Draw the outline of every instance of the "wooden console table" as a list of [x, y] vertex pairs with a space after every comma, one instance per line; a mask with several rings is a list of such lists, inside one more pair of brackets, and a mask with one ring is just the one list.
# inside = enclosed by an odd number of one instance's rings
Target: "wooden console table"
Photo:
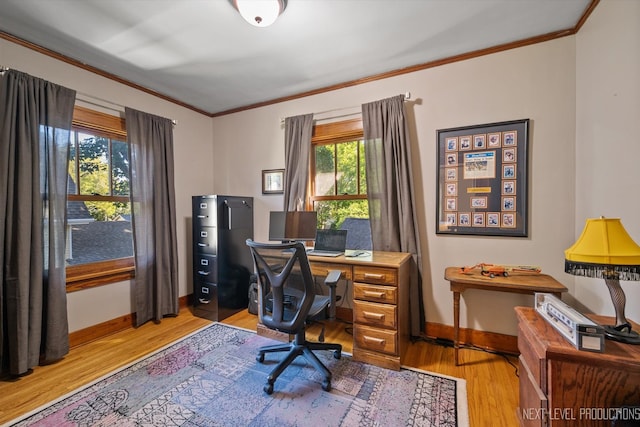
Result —
[[[542, 317], [534, 308], [516, 306], [515, 310], [519, 322], [518, 345], [520, 352], [519, 399], [518, 416], [522, 427], [574, 427], [610, 427], [617, 410], [623, 406], [640, 407], [640, 346], [605, 340], [605, 351], [601, 353], [578, 350]], [[605, 324], [616, 323], [612, 317], [589, 315], [596, 323]], [[636, 426], [640, 409], [634, 409], [621, 417], [634, 420]], [[637, 331], [637, 324], [632, 326]]]
[[459, 335], [460, 294], [468, 289], [476, 289], [483, 290], [525, 294], [544, 293], [550, 293], [560, 297], [561, 292], [566, 292], [568, 289], [549, 275], [537, 273], [515, 273], [507, 277], [497, 276], [493, 278], [483, 275], [477, 271], [467, 272], [463, 273], [460, 267], [447, 267], [445, 271], [445, 279], [450, 282], [450, 289], [453, 293], [454, 325], [454, 357], [455, 365], [458, 366], [459, 362], [458, 354], [460, 346]]

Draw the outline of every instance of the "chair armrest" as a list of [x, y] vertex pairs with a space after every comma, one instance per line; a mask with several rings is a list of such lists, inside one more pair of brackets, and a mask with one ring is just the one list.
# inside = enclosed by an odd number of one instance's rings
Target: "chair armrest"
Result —
[[327, 275], [323, 283], [330, 288], [330, 294], [329, 317], [330, 320], [334, 320], [336, 317], [336, 300], [337, 302], [336, 292], [337, 282], [339, 281], [342, 274], [342, 270], [330, 270]]
[[327, 275], [324, 281], [325, 285], [329, 286], [330, 287], [335, 287], [340, 279], [342, 272], [341, 270], [330, 270]]

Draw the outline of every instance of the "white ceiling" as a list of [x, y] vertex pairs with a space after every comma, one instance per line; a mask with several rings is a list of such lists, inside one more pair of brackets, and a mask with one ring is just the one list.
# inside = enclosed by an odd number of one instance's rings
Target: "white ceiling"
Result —
[[592, 0], [290, 0], [285, 11], [272, 27], [260, 28], [247, 24], [227, 0], [0, 0], [0, 30], [161, 94], [205, 113], [214, 114], [345, 83], [490, 47], [575, 27]]

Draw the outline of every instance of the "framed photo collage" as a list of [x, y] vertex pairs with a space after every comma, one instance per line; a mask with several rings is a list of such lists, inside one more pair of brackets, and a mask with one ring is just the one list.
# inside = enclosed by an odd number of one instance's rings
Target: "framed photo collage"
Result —
[[459, 234], [527, 237], [527, 181], [528, 119], [521, 120], [437, 130], [438, 161], [437, 175], [437, 219], [436, 230], [437, 234]]

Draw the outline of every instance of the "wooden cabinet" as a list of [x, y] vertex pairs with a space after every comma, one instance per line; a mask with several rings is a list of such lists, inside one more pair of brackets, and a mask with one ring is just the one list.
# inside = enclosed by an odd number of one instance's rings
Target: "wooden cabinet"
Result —
[[[578, 350], [571, 344], [532, 308], [516, 307], [516, 313], [519, 321], [518, 344], [520, 355], [520, 391], [518, 413], [521, 426], [543, 426], [558, 427], [563, 426], [610, 427], [618, 409], [627, 406], [640, 406], [640, 347], [606, 340], [604, 354]], [[589, 316], [596, 322], [604, 324], [612, 323], [614, 319], [601, 316]], [[626, 415], [640, 416], [637, 411], [626, 411]]]

